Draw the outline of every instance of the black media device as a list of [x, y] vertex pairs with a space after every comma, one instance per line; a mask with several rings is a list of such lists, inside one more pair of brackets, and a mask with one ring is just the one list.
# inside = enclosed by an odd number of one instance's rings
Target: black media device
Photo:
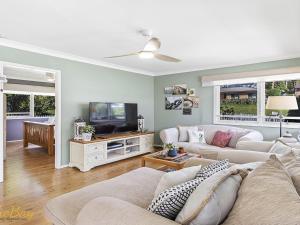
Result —
[[116, 133], [120, 133], [134, 131], [138, 131], [137, 114], [137, 104], [133, 103], [111, 103], [93, 102], [89, 102], [89, 110], [90, 124], [95, 127], [95, 134], [102, 135]]

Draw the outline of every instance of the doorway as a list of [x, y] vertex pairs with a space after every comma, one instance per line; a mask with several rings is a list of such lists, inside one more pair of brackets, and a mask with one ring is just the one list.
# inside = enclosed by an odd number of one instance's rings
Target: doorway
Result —
[[0, 174], [0, 183], [4, 178], [3, 163], [6, 158], [6, 153], [8, 148], [10, 149], [14, 148], [15, 153], [18, 154], [16, 150], [22, 147], [24, 151], [36, 153], [38, 151], [40, 151], [48, 156], [51, 156], [57, 169], [62, 167], [61, 162], [61, 75], [60, 71], [51, 69], [31, 66], [6, 62], [0, 62], [0, 92]]

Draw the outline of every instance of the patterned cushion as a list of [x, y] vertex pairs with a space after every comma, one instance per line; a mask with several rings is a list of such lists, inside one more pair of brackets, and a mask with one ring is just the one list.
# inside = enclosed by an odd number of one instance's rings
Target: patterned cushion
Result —
[[228, 168], [229, 166], [229, 161], [226, 159], [225, 159], [212, 164], [210, 164], [206, 166], [201, 168], [197, 173], [195, 177], [195, 179], [199, 178], [203, 178], [205, 179], [218, 172]]
[[153, 200], [148, 209], [150, 211], [157, 214], [172, 220], [174, 220], [185, 204], [190, 195], [205, 178], [198, 178], [186, 182], [176, 186], [170, 188], [162, 192], [155, 198]]
[[212, 145], [224, 148], [224, 147], [228, 146], [229, 143], [231, 139], [232, 135], [230, 132], [217, 131], [214, 136], [211, 144]]
[[195, 179], [185, 182], [179, 185], [174, 186], [162, 192], [155, 198], [153, 200], [148, 209], [150, 211], [157, 214], [172, 220], [174, 220], [178, 214], [184, 206], [187, 200], [192, 193], [199, 185], [203, 181], [215, 173], [228, 168], [229, 164], [228, 160], [222, 160], [215, 163], [202, 168], [196, 175]]

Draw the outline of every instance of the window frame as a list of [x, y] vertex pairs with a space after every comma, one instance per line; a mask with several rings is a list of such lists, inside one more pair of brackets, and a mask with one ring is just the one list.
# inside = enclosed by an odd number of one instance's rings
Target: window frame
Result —
[[[279, 127], [279, 122], [266, 122], [265, 119], [266, 118], [265, 111], [265, 83], [270, 81], [260, 80], [260, 81], [252, 82], [257, 84], [257, 121], [250, 121], [228, 120], [220, 120], [220, 90], [221, 86], [220, 85], [216, 86], [213, 86], [214, 90], [214, 100], [213, 119], [213, 124], [234, 125], [254, 126], [265, 127]], [[299, 123], [291, 122], [285, 122], [283, 123], [286, 128], [300, 128], [300, 121]], [[296, 79], [289, 79], [287, 76], [285, 80], [294, 80]], [[296, 117], [285, 117], [292, 119]], [[300, 119], [300, 117], [296, 119]], [[273, 80], [276, 81], [278, 80]]]
[[[6, 115], [6, 119], [10, 119], [8, 120], [15, 119], [19, 119], [36, 118], [44, 118], [42, 117], [35, 116], [34, 107], [34, 97], [35, 95], [50, 96], [55, 96], [55, 93], [48, 93], [38, 92], [34, 92], [18, 91], [4, 90], [4, 94], [10, 94], [29, 95], [30, 97], [30, 107], [29, 116], [7, 116], [7, 113]], [[53, 117], [51, 116], [44, 116], [47, 117]]]

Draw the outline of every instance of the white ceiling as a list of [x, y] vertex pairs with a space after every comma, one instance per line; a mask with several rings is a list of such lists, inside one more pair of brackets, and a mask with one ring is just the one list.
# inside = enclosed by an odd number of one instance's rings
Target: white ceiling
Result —
[[[40, 50], [50, 49], [51, 55], [55, 54], [75, 59], [79, 55], [78, 60], [154, 75], [221, 67], [290, 58], [300, 57], [300, 0], [228, 0], [224, 1], [216, 0], [147, 0], [91, 0], [87, 1], [79, 0], [2, 0], [0, 10], [0, 33], [17, 46], [19, 42], [45, 48]], [[172, 63], [162, 62], [154, 59], [142, 60], [135, 56], [115, 59], [104, 59], [105, 56], [124, 54], [140, 50], [144, 45], [147, 39], [136, 32], [140, 29], [151, 29], [154, 35], [160, 38], [162, 45], [160, 52], [181, 59], [181, 63]], [[7, 40], [3, 39], [0, 43], [7, 43]]]

